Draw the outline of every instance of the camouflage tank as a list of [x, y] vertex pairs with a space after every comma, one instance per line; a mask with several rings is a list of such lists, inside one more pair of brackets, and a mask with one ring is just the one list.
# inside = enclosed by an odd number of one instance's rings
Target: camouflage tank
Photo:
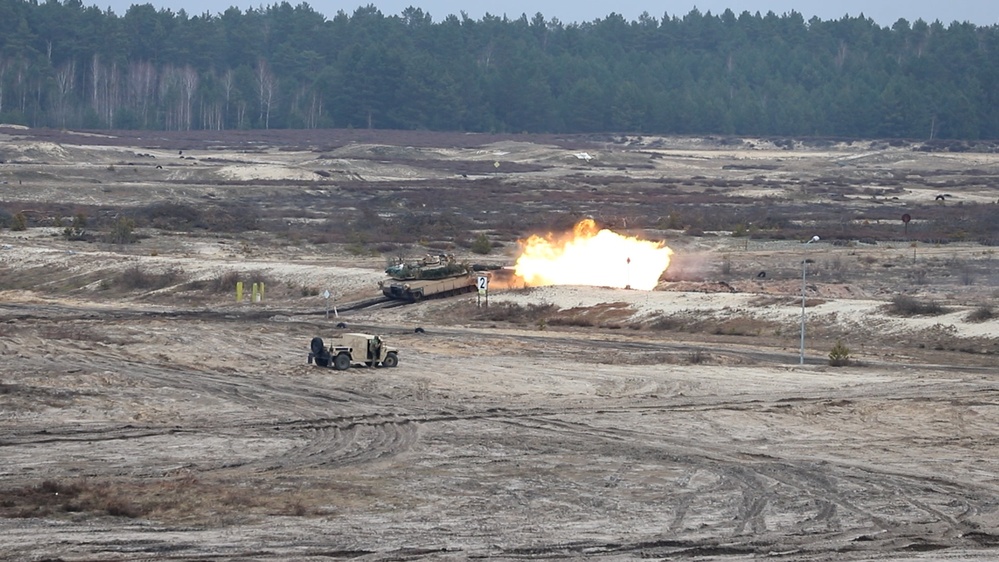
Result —
[[394, 279], [399, 281], [425, 279], [439, 279], [467, 274], [470, 268], [456, 262], [453, 254], [428, 255], [417, 262], [411, 263], [400, 262], [387, 268], [384, 272]]
[[454, 295], [472, 291], [476, 289], [476, 278], [468, 266], [456, 262], [453, 254], [442, 254], [438, 255], [428, 255], [416, 262], [410, 263], [401, 262], [388, 267], [384, 272], [392, 278], [381, 283], [382, 293], [389, 298], [414, 302], [427, 298]]

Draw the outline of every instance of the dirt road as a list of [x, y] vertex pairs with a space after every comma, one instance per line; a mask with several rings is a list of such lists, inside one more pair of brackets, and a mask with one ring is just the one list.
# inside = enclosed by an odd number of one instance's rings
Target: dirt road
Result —
[[[713, 345], [710, 353], [729, 358], [722, 364], [667, 364], [661, 357], [675, 348], [669, 341], [630, 334], [428, 327], [423, 335], [385, 329], [404, 351], [400, 368], [334, 372], [304, 365], [307, 336], [331, 330], [314, 316], [244, 317], [240, 310], [196, 314], [96, 311], [50, 305], [25, 318], [21, 307], [0, 307], [4, 323], [2, 476], [7, 492], [0, 526], [9, 558], [198, 559], [422, 558], [683, 557], [822, 559], [911, 559], [946, 549], [947, 557], [990, 559], [996, 539], [996, 404], [999, 388], [990, 370], [952, 371], [902, 364], [850, 369], [765, 361], [740, 346]], [[122, 513], [118, 517], [86, 513], [100, 493]]]
[[[338, 287], [339, 304], [375, 296], [385, 259], [347, 245], [304, 242], [281, 230], [238, 234], [150, 229], [140, 245], [65, 240], [58, 227], [34, 225], [26, 231], [0, 230], [0, 560], [372, 560], [561, 559], [993, 560], [999, 546], [999, 380], [995, 366], [997, 319], [968, 321], [969, 312], [995, 295], [990, 250], [972, 243], [915, 250], [910, 245], [816, 246], [809, 280], [807, 362], [798, 365], [801, 250], [795, 241], [686, 236], [678, 238], [675, 277], [651, 292], [569, 287], [497, 292], [485, 312], [468, 296], [389, 308], [347, 306], [327, 321], [316, 287]], [[184, 144], [185, 158], [156, 169], [179, 145], [102, 149], [107, 159], [83, 171], [37, 140], [23, 143], [0, 169], [8, 198], [138, 204], [147, 198], [196, 202], [238, 192], [285, 204], [316, 188], [272, 183], [318, 166], [316, 156], [285, 150], [202, 153]], [[323, 369], [305, 364], [311, 337], [332, 337], [337, 322], [383, 336], [402, 351], [398, 368]], [[518, 205], [512, 186], [584, 182], [575, 159], [555, 167], [557, 148], [510, 141], [501, 147], [522, 156], [519, 169], [493, 191]], [[901, 318], [885, 311], [891, 292], [921, 272], [923, 293], [946, 304], [939, 314]], [[364, 181], [403, 177], [405, 169], [380, 162], [369, 145], [331, 147], [323, 169], [355, 169], [349, 158], [362, 154]], [[266, 275], [269, 294], [263, 303], [233, 303], [230, 280]], [[724, 173], [790, 176], [798, 162], [828, 156], [788, 153], [772, 168], [743, 164]], [[859, 149], [833, 157], [829, 170], [864, 162], [900, 166], [902, 156]], [[461, 146], [460, 171], [488, 174], [500, 150]], [[618, 153], [602, 171], [619, 175], [665, 173], [628, 163], [649, 160], [647, 145], [638, 153]], [[669, 149], [656, 166], [717, 168], [709, 154]], [[221, 166], [257, 175], [267, 165], [267, 181], [232, 185], [217, 178]], [[123, 180], [120, 150], [158, 157]], [[853, 349], [851, 366], [829, 367], [826, 354], [841, 339]], [[12, 182], [45, 177], [56, 183], [36, 189]], [[443, 160], [433, 168], [443, 177], [459, 164]], [[996, 164], [990, 155], [971, 155], [983, 169]], [[928, 155], [920, 174], [947, 159]], [[586, 184], [576, 195], [597, 198]]]

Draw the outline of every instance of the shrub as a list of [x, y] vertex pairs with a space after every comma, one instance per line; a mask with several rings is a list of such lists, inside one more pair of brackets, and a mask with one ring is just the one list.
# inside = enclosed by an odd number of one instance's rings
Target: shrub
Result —
[[485, 255], [491, 253], [492, 249], [492, 245], [485, 233], [480, 233], [471, 245], [470, 250], [476, 254]]
[[136, 211], [139, 217], [144, 219], [144, 223], [150, 227], [162, 230], [182, 230], [202, 225], [206, 214], [203, 210], [191, 205], [168, 202], [158, 202]]
[[[242, 272], [231, 270], [219, 270], [213, 277], [195, 282], [190, 284], [190, 289], [201, 290], [216, 294], [235, 293], [237, 282], [242, 282], [244, 293], [249, 296], [254, 283], [262, 285], [269, 289], [279, 284], [268, 277], [264, 271], [246, 271]], [[314, 296], [319, 294], [319, 289], [303, 285], [300, 290], [302, 296]], [[314, 291], [313, 295], [307, 294]]]
[[732, 266], [730, 258], [728, 256], [724, 256], [721, 266], [721, 275], [727, 276], [731, 274], [732, 270]]
[[112, 225], [107, 238], [110, 243], [119, 244], [131, 244], [136, 242], [137, 238], [134, 232], [136, 226], [134, 221], [125, 217], [119, 217]]
[[11, 227], [10, 227], [12, 231], [25, 231], [27, 228], [27, 219], [23, 212], [19, 212], [14, 215], [12, 220]]
[[683, 328], [683, 323], [675, 319], [671, 316], [663, 315], [659, 315], [651, 319], [649, 326], [650, 329], [655, 330], [660, 330], [664, 331], [671, 330], [679, 330]]
[[345, 249], [347, 252], [354, 256], [361, 256], [366, 254], [369, 252], [363, 243], [358, 242], [354, 242], [346, 246]]
[[109, 483], [80, 480], [66, 482], [46, 480], [38, 485], [4, 490], [4, 499], [0, 501], [0, 516], [9, 517], [46, 517], [60, 512], [73, 513], [83, 512], [104, 513], [114, 516], [134, 518], [144, 515], [147, 511], [125, 498], [124, 493], [119, 492]]
[[155, 290], [164, 288], [177, 283], [183, 276], [183, 272], [179, 269], [173, 268], [161, 273], [150, 273], [136, 265], [123, 270], [116, 278], [115, 283], [117, 286], [127, 290]]
[[555, 305], [546, 303], [542, 304], [530, 304], [526, 306], [507, 302], [501, 302], [479, 309], [477, 316], [478, 320], [501, 321], [516, 323], [536, 323], [541, 320], [545, 320], [547, 325], [547, 319], [556, 313], [558, 309]]
[[73, 218], [72, 224], [64, 229], [63, 235], [67, 240], [74, 241], [87, 240], [89, 237], [85, 230], [87, 223], [87, 216], [81, 212], [76, 214]]
[[233, 270], [219, 271], [213, 278], [208, 280], [208, 290], [215, 293], [227, 293], [235, 291], [236, 284], [240, 279], [240, 272]]
[[911, 316], [926, 315], [930, 316], [942, 314], [947, 311], [940, 304], [934, 301], [921, 301], [911, 296], [899, 294], [895, 296], [889, 306], [889, 311], [902, 316]]
[[109, 515], [117, 517], [133, 518], [137, 518], [143, 515], [143, 511], [137, 506], [128, 500], [118, 495], [114, 494], [102, 498], [96, 502], [98, 508]]
[[708, 358], [708, 354], [706, 354], [703, 350], [699, 349], [695, 349], [687, 355], [687, 362], [690, 364], [702, 364], [706, 362]]
[[913, 283], [919, 285], [925, 285], [927, 282], [927, 271], [923, 269], [919, 269], [909, 273], [909, 276]]
[[966, 315], [966, 321], [973, 322], [982, 322], [993, 319], [996, 315], [993, 308], [988, 305], [981, 305]]
[[974, 277], [971, 270], [972, 269], [966, 265], [960, 268], [960, 278], [963, 285], [968, 286], [973, 285], [974, 281]]
[[838, 341], [829, 353], [829, 366], [844, 366], [849, 364], [850, 359], [849, 354], [849, 349], [840, 341]]
[[585, 317], [583, 314], [569, 314], [571, 315], [559, 316], [553, 316], [546, 319], [541, 319], [547, 321], [547, 325], [554, 326], [579, 327], [591, 327], [595, 325], [594, 321]]

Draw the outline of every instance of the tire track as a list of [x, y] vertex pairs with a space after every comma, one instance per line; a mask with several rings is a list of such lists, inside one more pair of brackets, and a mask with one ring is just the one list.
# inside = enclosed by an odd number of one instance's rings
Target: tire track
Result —
[[313, 467], [333, 467], [365, 463], [393, 456], [407, 451], [416, 443], [418, 434], [417, 424], [409, 421], [374, 420], [359, 423], [355, 422], [344, 425], [321, 425], [300, 433], [307, 440], [303, 445], [285, 451], [279, 454], [250, 463], [245, 467], [256, 470], [267, 471]]
[[[905, 535], [905, 530], [912, 521], [929, 521], [939, 526], [935, 532], [958, 536], [974, 531], [978, 526], [965, 522], [971, 515], [983, 509], [988, 511], [999, 502], [999, 493], [986, 486], [969, 487], [966, 483], [952, 483], [942, 479], [896, 473], [825, 462], [820, 465], [810, 462], [764, 458], [752, 461], [723, 449], [707, 446], [693, 447], [682, 440], [663, 438], [659, 445], [653, 445], [648, 438], [628, 430], [606, 429], [568, 421], [531, 418], [497, 420], [527, 430], [555, 432], [557, 440], [567, 444], [566, 436], [574, 438], [580, 443], [595, 439], [614, 443], [633, 442], [633, 447], [627, 450], [632, 460], [661, 459], [666, 453], [669, 462], [688, 467], [688, 477], [679, 481], [682, 487], [694, 471], [706, 470], [724, 479], [728, 487], [742, 496], [736, 508], [732, 533], [758, 535], [769, 531], [765, 516], [768, 505], [776, 501], [791, 505], [801, 497], [812, 497], [817, 503], [807, 521], [815, 522], [826, 521], [828, 533], [840, 533], [844, 527], [840, 519], [845, 513], [866, 523], [871, 530], [893, 530]], [[912, 496], [925, 492], [932, 484], [941, 500], [960, 501], [961, 512], [953, 516]], [[669, 529], [674, 532], [682, 527], [683, 521], [696, 498], [708, 490], [681, 493]], [[897, 499], [917, 511], [900, 518], [882, 512], [882, 502]], [[794, 530], [804, 533], [806, 524], [804, 519], [792, 525]], [[847, 495], [865, 499], [869, 506], [859, 505]], [[785, 486], [786, 490], [776, 490], [770, 482]], [[837, 479], [848, 483], [845, 487], [834, 484]]]

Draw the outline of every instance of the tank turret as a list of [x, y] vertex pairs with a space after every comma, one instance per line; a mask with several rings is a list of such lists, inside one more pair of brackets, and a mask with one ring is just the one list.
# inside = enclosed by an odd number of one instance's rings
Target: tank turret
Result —
[[444, 254], [434, 255], [428, 254], [418, 261], [409, 263], [401, 261], [388, 267], [384, 272], [392, 278], [399, 281], [429, 279], [439, 279], [469, 274], [469, 268], [465, 265], [456, 262], [453, 254]]

